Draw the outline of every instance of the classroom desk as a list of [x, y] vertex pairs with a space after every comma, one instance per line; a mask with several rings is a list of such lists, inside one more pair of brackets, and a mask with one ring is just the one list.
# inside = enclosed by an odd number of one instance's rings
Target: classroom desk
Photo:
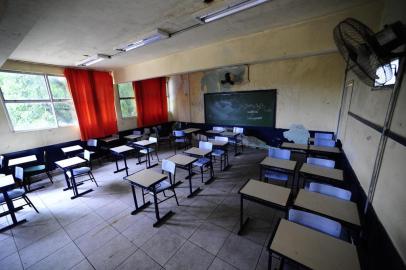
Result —
[[[209, 156], [210, 160], [212, 159], [211, 153], [213, 152], [211, 150], [196, 148], [198, 147], [193, 147], [183, 152], [185, 153], [185, 154], [199, 158], [201, 157], [205, 157]], [[213, 177], [212, 177], [205, 182], [205, 184], [207, 184], [211, 183], [214, 179], [214, 169], [213, 172]], [[213, 166], [213, 164], [210, 165]]]
[[[147, 150], [147, 154], [146, 167], [147, 169], [158, 165], [158, 163], [151, 165], [150, 156], [150, 151], [147, 149], [152, 145], [157, 143], [153, 142], [152, 142], [148, 140], [140, 140], [142, 141], [137, 141], [132, 144], [133, 146], [141, 149], [145, 149]], [[157, 151], [157, 150], [158, 149], [154, 150]]]
[[229, 143], [228, 141], [220, 141], [212, 139], [209, 139], [208, 142], [212, 143], [213, 148], [216, 149], [220, 149], [224, 151], [225, 153], [225, 163], [224, 168], [221, 168], [222, 171], [225, 171], [232, 167], [231, 166], [229, 163], [228, 152], [228, 147], [227, 147]]
[[306, 182], [306, 176], [315, 177], [315, 178], [311, 180], [316, 180], [320, 179], [324, 181], [329, 182], [334, 185], [334, 184], [338, 184], [340, 186], [344, 186], [343, 171], [339, 169], [327, 168], [319, 166], [306, 163], [303, 163], [302, 167], [300, 169], [300, 175], [301, 175], [305, 178], [304, 185]]
[[155, 186], [159, 183], [167, 178], [167, 176], [163, 174], [158, 173], [150, 169], [145, 169], [135, 173], [123, 178], [129, 182], [132, 190], [134, 201], [135, 206], [135, 210], [130, 213], [134, 215], [141, 211], [150, 205], [150, 201], [146, 202], [143, 195], [143, 205], [139, 206], [137, 201], [136, 194], [134, 186], [137, 186], [143, 189], [150, 190], [153, 194], [155, 210], [156, 220], [157, 220], [153, 225], [153, 227], [157, 227], [169, 218], [174, 214], [172, 211], [167, 212], [162, 218], [160, 215], [158, 205], [156, 190]]
[[[199, 187], [194, 190], [193, 191], [192, 182], [192, 175], [193, 177], [192, 170], [192, 165], [197, 159], [197, 158], [185, 155], [179, 154], [177, 154], [167, 159], [175, 163], [176, 167], [183, 169], [188, 171], [188, 176], [187, 176], [189, 183], [189, 187], [190, 193], [187, 197], [189, 198], [192, 197], [202, 190]], [[174, 185], [178, 185], [182, 183], [183, 182], [179, 181], [175, 183], [174, 184]], [[173, 181], [175, 182], [175, 177]]]
[[[128, 171], [127, 160], [126, 158], [128, 153], [136, 149], [126, 145], [122, 145], [116, 147], [110, 148], [111, 153], [115, 156], [116, 171], [113, 172], [116, 173], [120, 172], [124, 170], [126, 171], [126, 175], [128, 176]], [[120, 169], [119, 170], [118, 162], [119, 158], [122, 158], [124, 162], [124, 167]]]
[[201, 130], [198, 128], [188, 128], [186, 129], [185, 129], [182, 131], [186, 134], [190, 134], [195, 133]]
[[[263, 174], [263, 169], [269, 169], [278, 171], [282, 171], [292, 175], [294, 177], [294, 174], [297, 163], [296, 161], [290, 160], [279, 159], [270, 157], [265, 157], [265, 158], [260, 164], [260, 173], [259, 180], [263, 181], [262, 180]], [[294, 178], [293, 180], [294, 183]], [[293, 182], [292, 185], [293, 187]]]
[[38, 160], [37, 159], [36, 155], [28, 155], [30, 156], [26, 156], [18, 158], [9, 159], [8, 161], [8, 165], [9, 167], [21, 165], [28, 163], [34, 162]]
[[284, 141], [280, 147], [280, 148], [293, 150], [296, 151], [307, 151], [309, 146], [307, 145], [309, 144], [300, 144], [285, 142]]
[[203, 131], [206, 133], [212, 135], [220, 134], [226, 131], [222, 131], [210, 130], [205, 130], [207, 131]]
[[82, 146], [78, 145], [74, 145], [72, 146], [61, 148], [61, 149], [65, 156], [68, 156], [66, 157], [73, 155], [72, 153], [77, 153], [75, 152], [81, 151], [83, 150]]
[[225, 131], [220, 134], [220, 135], [224, 137], [232, 138], [234, 139], [236, 143], [234, 145], [235, 156], [239, 155], [241, 153], [237, 152], [238, 151], [237, 142], [237, 137], [243, 134], [239, 133], [235, 133], [233, 132]]
[[114, 142], [118, 140], [119, 140], [119, 136], [109, 136], [111, 137], [107, 137], [100, 140], [104, 142], [106, 143], [109, 143]]
[[268, 268], [271, 269], [273, 253], [296, 262], [301, 265], [310, 269], [321, 270], [329, 269], [334, 270], [357, 270], [361, 269], [357, 252], [356, 246], [344, 241], [295, 223], [289, 221], [285, 219], [282, 219], [278, 222], [276, 231], [268, 244], [269, 258], [269, 263]]
[[0, 217], [1, 216], [10, 215], [11, 217], [12, 224], [8, 225], [4, 227], [0, 228], [0, 233], [10, 229], [18, 225], [26, 222], [28, 220], [24, 219], [18, 221], [15, 215], [15, 212], [22, 207], [20, 207], [16, 209], [14, 206], [13, 202], [10, 198], [7, 191], [8, 191], [15, 188], [15, 183], [14, 179], [12, 175], [6, 175], [0, 177], [0, 192], [2, 193], [8, 209], [8, 211], [1, 213]]
[[[89, 189], [81, 193], [79, 193], [77, 188], [78, 184], [76, 182], [75, 177], [73, 173], [73, 169], [82, 165], [87, 162], [86, 160], [76, 156], [76, 157], [69, 158], [58, 161], [55, 162], [56, 165], [63, 170], [64, 170], [65, 178], [68, 186], [64, 191], [72, 188], [74, 196], [71, 197], [71, 199], [75, 199], [81, 196], [93, 191], [92, 189]], [[68, 177], [66, 174], [67, 171], [70, 171], [71, 177], [72, 186], [70, 185]]]
[[300, 189], [298, 194], [294, 202], [295, 209], [297, 208], [318, 214], [320, 214], [326, 217], [337, 221], [342, 222], [351, 227], [360, 227], [361, 225], [357, 205], [353, 202], [335, 198], [330, 196], [325, 195], [315, 192], [311, 192], [306, 190]]
[[341, 153], [340, 149], [337, 147], [331, 147], [321, 146], [309, 145], [309, 149], [307, 150], [311, 153], [326, 154], [337, 154]]
[[144, 135], [138, 135], [133, 134], [125, 136], [124, 137], [124, 138], [131, 142], [135, 141], [142, 137]]
[[291, 189], [275, 185], [252, 179], [250, 179], [243, 185], [239, 191], [240, 197], [240, 228], [238, 234], [242, 233], [245, 226], [249, 220], [248, 216], [244, 222], [243, 218], [243, 201], [244, 199], [259, 203], [268, 206], [287, 212], [287, 208], [291, 199]]

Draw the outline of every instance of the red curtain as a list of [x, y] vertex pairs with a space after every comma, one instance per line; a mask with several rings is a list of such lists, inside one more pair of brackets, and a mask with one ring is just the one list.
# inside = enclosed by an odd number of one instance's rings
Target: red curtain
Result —
[[157, 78], [139, 81], [134, 81], [133, 86], [135, 93], [137, 108], [137, 126], [140, 127], [153, 125], [163, 123], [168, 121], [168, 113], [166, 91], [166, 80], [165, 76], [160, 78]]
[[75, 108], [79, 123], [82, 141], [92, 138], [98, 138], [108, 136], [118, 132], [116, 114], [114, 104], [114, 92], [112, 78], [108, 72], [85, 70], [66, 68], [64, 74], [67, 80], [69, 88], [71, 92]]

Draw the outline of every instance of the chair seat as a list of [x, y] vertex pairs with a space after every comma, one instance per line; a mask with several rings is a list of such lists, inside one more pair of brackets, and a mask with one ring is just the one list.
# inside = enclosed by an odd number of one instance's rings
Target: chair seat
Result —
[[46, 166], [45, 168], [45, 165], [41, 164], [42, 165], [38, 165], [25, 168], [24, 171], [25, 173], [29, 173], [41, 171], [45, 170]]
[[273, 171], [266, 171], [265, 174], [265, 178], [281, 181], [287, 181], [288, 179], [288, 175], [284, 173]]
[[[22, 189], [15, 189], [11, 190], [7, 192], [9, 196], [12, 200], [20, 197], [24, 195], [25, 193], [26, 192]], [[0, 197], [0, 203], [4, 203], [5, 201], [4, 196], [1, 192]]]
[[140, 153], [145, 154], [147, 154], [149, 152], [150, 153], [156, 150], [152, 148], [146, 148], [148, 149], [144, 149], [140, 150]]
[[200, 167], [204, 166], [209, 163], [210, 163], [210, 159], [208, 158], [202, 157], [204, 158], [200, 158], [195, 162], [193, 164], [194, 166], [198, 166]]
[[[87, 173], [91, 171], [90, 167], [79, 167], [81, 168], [77, 168], [72, 170], [74, 175], [75, 176]], [[71, 173], [70, 171], [66, 171], [68, 172], [66, 173], [69, 178], [71, 177]]]
[[184, 138], [178, 138], [174, 140], [176, 141], [174, 142], [185, 143], [186, 141], [186, 139]]
[[212, 151], [212, 155], [215, 156], [221, 156], [225, 154], [225, 151], [220, 149], [215, 149]]
[[167, 181], [163, 181], [155, 185], [156, 191], [156, 193], [158, 193], [162, 191], [170, 188], [171, 186], [171, 184]]

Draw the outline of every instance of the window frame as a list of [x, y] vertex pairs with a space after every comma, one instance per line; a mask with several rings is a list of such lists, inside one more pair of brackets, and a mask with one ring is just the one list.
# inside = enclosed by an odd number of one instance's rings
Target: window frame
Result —
[[[118, 104], [120, 108], [120, 113], [121, 119], [126, 119], [137, 118], [137, 107], [135, 94], [134, 92], [134, 97], [121, 97], [120, 94], [119, 85], [121, 84], [130, 83], [132, 82], [126, 82], [122, 83], [118, 83], [116, 84], [118, 99]], [[131, 99], [134, 101], [135, 107], [135, 115], [133, 116], [123, 116], [123, 113], [121, 105], [121, 100], [128, 100]]]
[[[44, 130], [50, 130], [60, 128], [70, 127], [78, 125], [78, 121], [76, 111], [74, 107], [74, 111], [75, 123], [66, 125], [59, 125], [55, 110], [54, 103], [63, 102], [73, 102], [73, 99], [70, 93], [71, 98], [67, 99], [55, 99], [52, 94], [51, 87], [49, 81], [48, 76], [55, 77], [62, 77], [66, 79], [63, 75], [59, 75], [46, 73], [39, 73], [18, 71], [8, 70], [4, 70], [0, 69], [0, 72], [8, 73], [23, 74], [39, 76], [44, 77], [46, 89], [49, 97], [48, 99], [38, 99], [6, 100], [4, 97], [2, 89], [0, 87], [0, 96], [1, 100], [6, 116], [11, 131], [16, 133], [23, 132], [28, 132]], [[15, 130], [13, 123], [10, 116], [6, 104], [9, 103], [14, 104], [18, 103], [22, 103], [33, 104], [37, 103], [42, 104], [50, 103], [54, 120], [56, 124], [54, 127], [38, 128], [33, 129]]]

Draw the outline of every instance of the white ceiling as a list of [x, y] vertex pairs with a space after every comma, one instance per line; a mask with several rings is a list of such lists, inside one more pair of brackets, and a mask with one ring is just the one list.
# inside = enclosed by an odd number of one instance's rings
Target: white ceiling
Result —
[[[199, 0], [42, 0], [43, 4], [36, 7], [35, 13], [41, 14], [35, 23], [9, 57], [10, 59], [48, 64], [71, 66], [87, 57], [83, 55], [93, 55], [97, 53], [103, 53], [111, 55], [118, 52], [113, 49], [118, 46], [132, 41], [152, 31], [157, 28], [161, 28], [172, 33], [196, 24], [195, 16], [242, 0], [215, 0], [210, 6]], [[98, 63], [93, 67], [111, 69], [145, 61], [195, 47], [203, 46], [211, 43], [269, 29], [273, 27], [295, 23], [338, 11], [368, 1], [366, 0], [274, 0], [257, 7], [228, 17], [219, 21], [197, 27], [174, 36], [169, 39], [126, 53], [121, 54], [108, 60]], [[21, 21], [26, 19], [24, 14], [18, 14]], [[4, 33], [0, 32], [0, 38], [4, 39]]]

